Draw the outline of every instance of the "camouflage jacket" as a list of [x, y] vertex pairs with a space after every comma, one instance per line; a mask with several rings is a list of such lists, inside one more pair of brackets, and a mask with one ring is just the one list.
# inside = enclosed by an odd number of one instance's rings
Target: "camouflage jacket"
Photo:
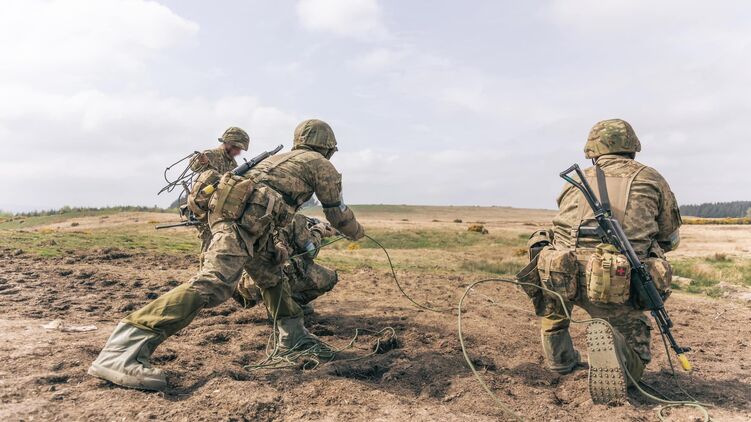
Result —
[[[657, 171], [634, 160], [616, 155], [603, 155], [596, 161], [605, 174], [614, 215], [619, 221], [638, 255], [644, 257], [651, 255], [661, 256], [663, 251], [667, 252], [676, 248], [680, 241], [679, 228], [682, 223], [676, 199], [667, 182]], [[568, 183], [558, 198], [559, 211], [553, 221], [553, 242], [557, 249], [569, 249], [577, 247], [593, 247], [600, 243], [599, 239], [579, 236], [579, 227], [595, 226], [592, 213], [582, 194]], [[585, 170], [585, 174], [594, 191], [599, 195], [595, 174], [595, 166]]]
[[[206, 150], [192, 159], [190, 166], [191, 170], [198, 173], [208, 170], [214, 170], [221, 174], [225, 173], [232, 170], [238, 166], [237, 162], [233, 157], [229, 156], [223, 146]], [[201, 164], [199, 161], [201, 157], [205, 157], [209, 161], [205, 164]]]
[[250, 171], [249, 177], [256, 182], [267, 186], [281, 194], [288, 206], [296, 210], [315, 194], [322, 205], [327, 219], [333, 226], [345, 235], [354, 239], [358, 239], [364, 235], [363, 229], [356, 219], [353, 212], [343, 204], [341, 176], [331, 162], [318, 152], [303, 148], [299, 148], [289, 152], [275, 155], [263, 161]]

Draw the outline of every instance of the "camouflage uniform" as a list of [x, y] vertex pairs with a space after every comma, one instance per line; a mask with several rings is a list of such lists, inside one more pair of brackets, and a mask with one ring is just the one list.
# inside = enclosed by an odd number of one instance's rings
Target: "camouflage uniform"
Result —
[[[290, 253], [293, 257], [284, 265], [283, 271], [289, 282], [292, 297], [298, 305], [306, 305], [323, 294], [333, 289], [338, 281], [337, 272], [316, 263], [315, 258], [321, 245], [322, 239], [326, 234], [325, 229], [319, 228], [323, 223], [319, 223], [312, 226], [308, 218], [301, 214], [296, 214], [292, 222], [280, 231], [280, 235], [290, 249]], [[244, 307], [249, 308], [254, 306], [259, 302], [260, 292], [256, 284], [249, 275], [243, 274], [236, 293], [235, 297]]]
[[[204, 151], [192, 159], [190, 165], [191, 170], [196, 173], [213, 172], [213, 175], [203, 175], [204, 178], [217, 178], [226, 173], [234, 169], [238, 166], [237, 162], [228, 152], [226, 145], [234, 146], [243, 150], [247, 151], [249, 147], [250, 139], [246, 131], [237, 127], [229, 127], [218, 140], [223, 144], [222, 146]], [[199, 233], [199, 238], [202, 242], [201, 249], [201, 266], [203, 263], [203, 256], [209, 245], [211, 238], [211, 230], [206, 222], [195, 227]]]
[[[191, 170], [198, 173], [208, 170], [214, 170], [221, 174], [225, 173], [234, 169], [238, 165], [235, 159], [229, 155], [224, 146], [221, 146], [216, 148], [205, 150], [197, 156], [192, 159], [190, 166]], [[207, 161], [202, 164], [203, 158]]]
[[[187, 283], [172, 290], [178, 294], [168, 293], [153, 302], [159, 311], [152, 313], [151, 304], [124, 319], [133, 325], [157, 332], [167, 337], [189, 323], [200, 308], [216, 306], [230, 297], [235, 289], [244, 268], [261, 290], [264, 301], [271, 314], [281, 318], [301, 316], [301, 309], [291, 298], [289, 288], [281, 266], [275, 259], [279, 239], [275, 229], [289, 223], [294, 212], [315, 193], [324, 208], [324, 213], [335, 228], [350, 238], [359, 239], [364, 233], [351, 210], [341, 203], [341, 176], [325, 155], [303, 143], [290, 152], [273, 156], [263, 161], [250, 171], [247, 177], [253, 181], [256, 187], [241, 218], [236, 221], [210, 221], [213, 236], [205, 257], [204, 268]], [[166, 309], [173, 309], [172, 305], [196, 304], [190, 306], [175, 306], [175, 314], [167, 316]], [[305, 126], [305, 121], [296, 131], [296, 139]], [[169, 300], [163, 310], [157, 302]], [[273, 209], [269, 211], [269, 204], [274, 201]], [[268, 214], [272, 219], [265, 219]]]
[[[317, 120], [306, 120], [296, 127], [293, 151], [270, 157], [251, 170], [245, 177], [225, 175], [211, 200], [209, 220], [213, 235], [205, 257], [203, 268], [189, 281], [168, 292], [139, 310], [127, 316], [115, 330], [97, 359], [89, 369], [89, 374], [132, 388], [160, 389], [167, 385], [162, 371], [150, 367], [149, 358], [158, 344], [190, 323], [201, 309], [219, 305], [233, 294], [244, 268], [258, 285], [269, 313], [277, 318], [281, 346], [291, 348], [319, 341], [303, 327], [301, 308], [293, 299], [281, 265], [286, 259], [281, 252], [286, 250], [276, 231], [291, 222], [294, 212], [315, 193], [322, 204], [326, 216], [332, 226], [351, 239], [360, 239], [365, 233], [351, 210], [342, 203], [341, 177], [329, 159], [336, 150], [336, 138], [327, 123]], [[240, 203], [234, 203], [236, 193], [242, 195]], [[235, 212], [240, 213], [236, 219], [226, 218]], [[232, 189], [238, 185], [246, 189]]]
[[[680, 242], [679, 229], [681, 221], [676, 200], [666, 180], [655, 170], [635, 161], [629, 154], [640, 150], [640, 144], [629, 124], [621, 120], [607, 120], [599, 123], [593, 128], [585, 151], [588, 158], [594, 158], [604, 174], [615, 217], [620, 221], [626, 234], [640, 258], [647, 263], [664, 260], [664, 253], [676, 248]], [[617, 331], [614, 335], [623, 346], [621, 351], [625, 358], [625, 366], [636, 380], [640, 379], [645, 365], [651, 360], [650, 347], [651, 324], [646, 314], [629, 304], [593, 302], [588, 296], [585, 268], [597, 245], [601, 243], [600, 239], [585, 230], [596, 226], [591, 209], [581, 193], [571, 185], [566, 185], [557, 201], [560, 210], [553, 220], [553, 228], [549, 234], [553, 249], [558, 251], [575, 250], [577, 271], [575, 289], [567, 305], [569, 312], [575, 304], [585, 310], [590, 316], [607, 320]], [[546, 309], [547, 315], [541, 318], [541, 330], [544, 355], [550, 369], [563, 373], [572, 371], [578, 363], [579, 355], [574, 348], [568, 330], [570, 321], [564, 317], [559, 303]], [[585, 174], [594, 191], [599, 192], [594, 166], [585, 170]], [[668, 295], [670, 277], [668, 265], [659, 287]], [[544, 234], [537, 233], [529, 244], [545, 245]]]
[[[191, 170], [197, 173], [202, 173], [208, 171], [216, 172], [219, 176], [232, 170], [238, 166], [236, 160], [230, 156], [224, 146], [206, 150], [201, 153], [192, 160], [190, 166]], [[201, 255], [200, 262], [203, 263], [203, 256], [207, 249], [211, 240], [211, 231], [207, 223], [203, 223], [195, 226], [199, 234], [198, 236], [201, 241]]]

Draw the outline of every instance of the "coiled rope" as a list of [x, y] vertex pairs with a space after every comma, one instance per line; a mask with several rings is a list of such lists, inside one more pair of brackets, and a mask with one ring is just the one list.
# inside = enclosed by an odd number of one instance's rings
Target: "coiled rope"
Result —
[[[356, 328], [353, 336], [347, 344], [340, 348], [336, 348], [319, 339], [307, 336], [301, 337], [293, 347], [288, 348], [281, 345], [278, 333], [278, 311], [280, 307], [282, 295], [280, 295], [272, 321], [272, 331], [266, 346], [266, 357], [258, 363], [242, 366], [248, 371], [281, 369], [301, 366], [302, 370], [312, 370], [324, 363], [333, 361], [336, 355], [353, 347], [362, 333], [367, 333], [378, 337], [371, 351], [364, 355], [346, 359], [338, 359], [337, 362], [351, 362], [366, 359], [381, 352], [383, 344], [394, 344], [397, 340], [396, 330], [392, 327], [388, 326], [378, 330], [373, 330], [362, 328]], [[329, 241], [318, 246], [317, 251], [347, 237], [340, 235]], [[309, 254], [308, 251], [290, 257], [290, 259]], [[325, 356], [330, 357], [324, 360], [320, 357]]]
[[[537, 288], [553, 295], [561, 304], [566, 318], [575, 324], [586, 324], [596, 321], [606, 324], [611, 330], [615, 330], [609, 322], [600, 318], [593, 318], [582, 320], [573, 319], [562, 296], [556, 292], [539, 285], [503, 278], [492, 278], [477, 281], [469, 285], [460, 299], [458, 309], [458, 335], [464, 358], [476, 379], [487, 393], [508, 416], [516, 420], [523, 420], [523, 418], [515, 412], [494, 393], [480, 375], [469, 356], [464, 339], [462, 320], [462, 308], [465, 300], [474, 287], [486, 283], [497, 282]], [[702, 414], [704, 422], [709, 422], [710, 418], [706, 407], [713, 407], [713, 405], [697, 401], [679, 385], [682, 392], [692, 400], [669, 400], [658, 397], [645, 391], [632, 375], [621, 360], [624, 371], [637, 390], [646, 397], [663, 405], [657, 409], [657, 416], [661, 421], [665, 420], [663, 413], [667, 408], [685, 406], [697, 408]], [[674, 367], [664, 337], [661, 331], [666, 348], [666, 353], [673, 377], [677, 380]], [[621, 356], [617, 354], [619, 361]]]

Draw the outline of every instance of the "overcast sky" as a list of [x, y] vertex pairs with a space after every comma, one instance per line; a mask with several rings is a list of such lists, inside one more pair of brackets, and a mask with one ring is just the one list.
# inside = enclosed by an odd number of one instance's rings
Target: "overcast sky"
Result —
[[631, 121], [643, 144], [640, 160], [657, 168], [670, 181], [680, 203], [750, 199], [748, 164], [751, 153], [751, 5], [746, 1], [643, 1], [639, 0], [481, 1], [317, 0], [275, 1], [5, 0], [0, 7], [0, 178], [4, 181], [0, 210], [19, 211], [74, 205], [168, 205], [175, 197], [157, 196], [165, 166], [192, 151], [217, 146], [216, 139], [228, 125], [242, 126], [252, 136], [250, 156], [283, 142], [289, 148], [295, 123], [310, 116], [328, 121], [335, 130], [340, 146], [333, 162], [343, 174], [346, 203], [466, 204], [551, 208], [562, 183], [557, 174], [575, 161], [585, 163], [582, 149], [589, 129], [598, 120], [617, 117]]

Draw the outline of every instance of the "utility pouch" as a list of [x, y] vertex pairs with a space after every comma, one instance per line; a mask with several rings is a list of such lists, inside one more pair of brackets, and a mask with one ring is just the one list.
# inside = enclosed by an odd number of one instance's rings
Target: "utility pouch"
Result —
[[547, 230], [538, 230], [532, 234], [528, 240], [527, 245], [530, 261], [540, 253], [544, 247], [552, 243], [552, 237], [551, 233]]
[[606, 244], [599, 244], [587, 262], [586, 271], [587, 295], [590, 301], [596, 303], [602, 303], [623, 304], [627, 303], [630, 297], [631, 277], [632, 269], [625, 255], [621, 254], [614, 245]]
[[[572, 250], [556, 250], [551, 246], [547, 246], [538, 254], [538, 263], [537, 268], [541, 283], [546, 288], [559, 294], [565, 299], [570, 301], [575, 299], [577, 295], [578, 283], [578, 270], [576, 256]], [[546, 292], [545, 294], [557, 300], [557, 297]]]
[[281, 194], [265, 185], [259, 184], [255, 188], [251, 194], [247, 199], [247, 207], [239, 224], [253, 236], [261, 236], [271, 228], [275, 227], [281, 228], [289, 224], [294, 216], [294, 211], [285, 202]]
[[531, 300], [534, 306], [536, 315], [541, 317], [549, 315], [553, 313], [555, 309], [555, 301], [547, 295], [546, 296], [540, 287], [542, 286], [540, 276], [537, 268], [539, 255], [536, 255], [527, 266], [516, 275], [516, 280], [521, 283], [528, 283], [518, 285]]
[[227, 173], [222, 176], [216, 189], [209, 202], [210, 220], [210, 224], [220, 221], [230, 220], [234, 221], [241, 217], [245, 209], [248, 199], [254, 191], [254, 182], [250, 179], [234, 175], [231, 173]]
[[202, 222], [206, 223], [207, 221], [209, 206], [209, 202], [211, 198], [211, 194], [204, 193], [203, 190], [206, 186], [212, 185], [218, 182], [221, 176], [216, 170], [207, 170], [202, 172], [193, 184], [187, 199], [187, 205], [189, 210], [193, 212], [195, 218]]
[[[671, 285], [673, 272], [672, 267], [666, 259], [657, 257], [651, 257], [644, 260], [643, 262], [651, 276], [657, 290], [664, 301], [671, 295]], [[646, 306], [639, 299], [639, 305], [646, 308]]]

